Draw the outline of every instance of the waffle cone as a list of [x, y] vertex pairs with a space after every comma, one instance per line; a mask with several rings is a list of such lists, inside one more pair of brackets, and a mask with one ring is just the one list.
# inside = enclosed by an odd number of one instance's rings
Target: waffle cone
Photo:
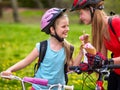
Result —
[[87, 52], [88, 53], [95, 55], [96, 55], [96, 49], [94, 48], [85, 48], [85, 49]]

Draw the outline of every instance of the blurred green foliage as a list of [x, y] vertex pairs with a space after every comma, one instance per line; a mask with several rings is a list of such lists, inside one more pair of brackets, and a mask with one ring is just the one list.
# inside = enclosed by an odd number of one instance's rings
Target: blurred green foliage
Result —
[[[58, 7], [67, 8], [71, 8], [73, 1], [74, 0], [38, 0], [40, 4], [40, 7], [39, 8], [43, 9], [44, 8]], [[105, 6], [105, 10], [108, 14], [110, 11], [113, 11], [117, 13], [118, 14], [120, 14], [119, 5], [120, 7], [120, 1], [118, 0], [104, 0]], [[18, 1], [18, 5], [19, 7], [34, 8], [38, 8], [38, 4], [39, 3], [34, 2], [37, 0], [16, 0]], [[1, 0], [2, 2], [2, 4], [1, 5], [5, 7], [7, 6], [8, 7], [12, 6], [11, 5], [11, 4], [10, 0]]]

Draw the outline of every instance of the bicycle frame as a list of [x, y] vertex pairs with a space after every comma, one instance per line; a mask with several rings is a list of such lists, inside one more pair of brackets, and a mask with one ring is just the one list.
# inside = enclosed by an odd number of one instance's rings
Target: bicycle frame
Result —
[[110, 72], [107, 70], [111, 69], [120, 68], [120, 65], [116, 64], [112, 65], [105, 65], [100, 68], [98, 74], [99, 72], [99, 76], [98, 79], [96, 83], [96, 90], [105, 90], [103, 86], [103, 76], [109, 76]]
[[4, 76], [0, 74], [0, 77], [8, 79], [18, 80], [21, 81], [22, 86], [22, 90], [26, 90], [25, 89], [24, 81], [19, 77], [11, 75], [9, 76]]
[[[109, 71], [107, 70], [111, 69], [120, 68], [120, 65], [104, 65], [100, 68], [90, 68], [90, 70], [92, 70], [94, 72], [98, 73], [99, 76], [96, 82], [95, 90], [105, 90], [103, 86], [103, 76], [108, 76], [109, 75]], [[83, 73], [84, 72], [89, 72], [89, 70], [85, 71], [87, 70], [83, 71], [85, 70], [82, 71], [81, 67], [77, 66], [73, 66], [69, 68], [71, 70], [79, 74]]]
[[48, 80], [46, 79], [35, 78], [29, 77], [24, 77], [23, 79], [17, 76], [12, 75], [8, 76], [4, 76], [0, 74], [0, 77], [9, 79], [13, 79], [21, 81], [22, 85], [22, 90], [27, 90], [25, 88], [25, 84], [23, 83], [27, 82], [25, 83], [36, 84], [45, 86], [49, 86], [49, 89], [47, 90], [51, 90], [55, 87], [58, 87], [58, 90], [62, 90], [62, 88], [69, 90], [74, 90], [74, 86], [72, 85], [73, 86], [63, 85], [59, 84], [61, 83], [50, 85], [49, 83], [48, 85]]
[[98, 79], [96, 82], [96, 85], [95, 90], [104, 90], [103, 83], [103, 75], [100, 71]]

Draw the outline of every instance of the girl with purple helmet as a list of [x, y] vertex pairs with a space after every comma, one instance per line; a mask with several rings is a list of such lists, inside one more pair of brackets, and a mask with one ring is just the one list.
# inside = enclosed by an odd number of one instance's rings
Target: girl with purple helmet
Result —
[[[43, 16], [42, 15], [41, 24], [41, 31], [47, 33], [45, 34], [50, 34], [50, 38], [47, 41], [47, 48], [46, 53], [44, 57], [43, 62], [40, 63], [40, 66], [37, 71], [35, 75], [36, 78], [39, 78], [48, 79], [48, 83], [51, 84], [57, 84], [59, 83], [63, 85], [67, 82], [65, 82], [64, 70], [64, 66], [66, 62], [68, 67], [69, 66], [72, 65], [73, 61], [71, 57], [70, 59], [70, 43], [69, 43], [64, 39], [68, 36], [69, 26], [69, 20], [67, 14], [65, 13], [66, 11], [66, 9], [54, 8], [50, 8], [52, 9], [47, 10]], [[36, 46], [30, 54], [25, 58], [16, 64], [9, 68], [7, 70], [2, 72], [3, 75], [9, 75], [16, 71], [21, 69], [25, 67], [34, 61], [39, 55], [39, 51], [40, 43], [37, 43]], [[32, 86], [32, 90], [48, 90], [48, 87], [46, 86], [37, 85], [33, 84]], [[81, 59], [79, 58], [76, 60], [78, 61]], [[76, 65], [80, 63], [78, 63], [73, 64]], [[55, 88], [54, 90], [56, 90]]]
[[[91, 24], [92, 30], [92, 42], [93, 46], [97, 49], [97, 51], [102, 53], [103, 55], [107, 57], [107, 52], [110, 51], [113, 53], [113, 57], [112, 58], [108, 60], [107, 58], [106, 63], [102, 63], [105, 64], [120, 64], [120, 17], [116, 16], [113, 16], [112, 19], [111, 24], [113, 28], [113, 29], [111, 28], [109, 22], [110, 24], [111, 17], [109, 16], [103, 11], [104, 7], [104, 0], [74, 0], [73, 7], [72, 5], [71, 11], [73, 11], [78, 10], [80, 14], [80, 19], [83, 23], [87, 25]], [[115, 70], [111, 70], [108, 82], [108, 90], [120, 90], [120, 69], [113, 69]], [[94, 56], [93, 61], [95, 61], [96, 60]], [[90, 55], [87, 54], [88, 58], [89, 58]], [[98, 62], [100, 63], [103, 61], [101, 60]]]

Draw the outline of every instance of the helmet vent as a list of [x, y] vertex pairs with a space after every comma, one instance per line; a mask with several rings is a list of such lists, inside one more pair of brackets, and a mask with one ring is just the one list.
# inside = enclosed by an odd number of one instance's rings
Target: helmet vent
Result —
[[79, 5], [84, 5], [87, 1], [88, 0], [83, 0], [82, 3], [81, 1]]
[[74, 0], [73, 6], [77, 6], [75, 5], [77, 4], [78, 0]]

